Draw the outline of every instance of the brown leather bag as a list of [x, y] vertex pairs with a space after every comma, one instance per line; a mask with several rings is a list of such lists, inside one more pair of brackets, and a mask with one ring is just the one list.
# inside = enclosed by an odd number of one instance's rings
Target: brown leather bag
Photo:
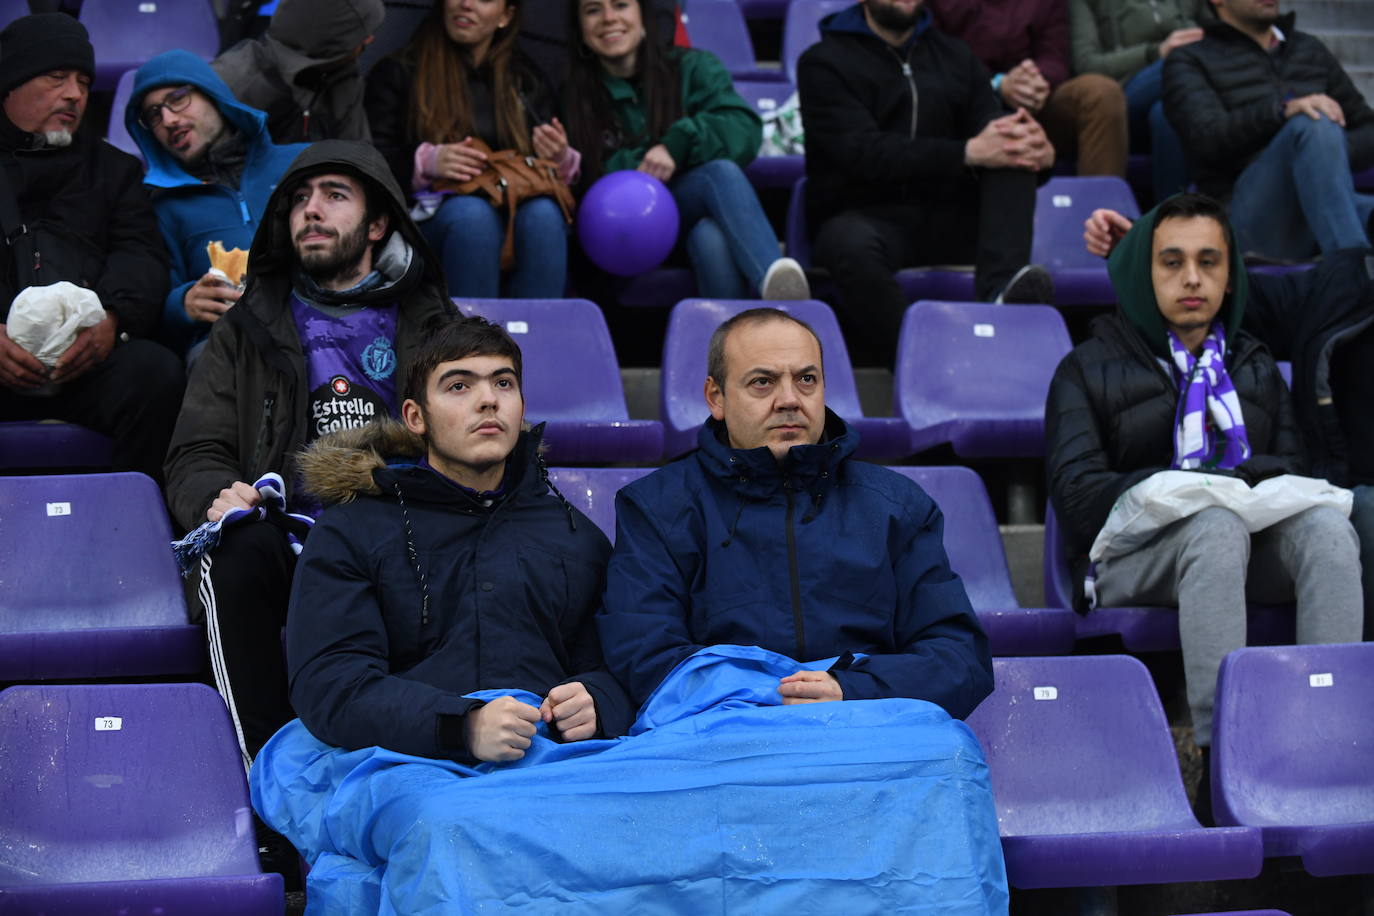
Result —
[[562, 210], [566, 222], [571, 224], [576, 203], [570, 188], [561, 180], [557, 164], [549, 160], [507, 149], [493, 152], [481, 139], [473, 137], [468, 144], [487, 155], [487, 168], [477, 176], [462, 182], [442, 178], [433, 183], [434, 189], [468, 195], [484, 195], [495, 208], [506, 211], [506, 229], [501, 254], [501, 269], [509, 271], [515, 264], [514, 240], [513, 235], [516, 209], [525, 200], [540, 197], [552, 197]]

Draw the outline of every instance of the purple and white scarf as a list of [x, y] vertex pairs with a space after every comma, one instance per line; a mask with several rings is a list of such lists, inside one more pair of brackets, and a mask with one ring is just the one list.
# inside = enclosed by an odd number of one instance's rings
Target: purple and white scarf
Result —
[[1222, 324], [1215, 323], [1203, 343], [1201, 355], [1194, 357], [1171, 329], [1168, 334], [1175, 379], [1180, 389], [1174, 432], [1173, 469], [1234, 468], [1252, 456], [1239, 399], [1224, 364], [1226, 341]]

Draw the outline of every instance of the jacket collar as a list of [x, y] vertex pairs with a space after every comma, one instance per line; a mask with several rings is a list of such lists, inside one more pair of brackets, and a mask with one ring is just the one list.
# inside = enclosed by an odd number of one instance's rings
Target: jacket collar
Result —
[[[1259, 45], [1251, 38], [1229, 24], [1217, 18], [1202, 23], [1206, 36], [1231, 41], [1243, 41], [1258, 49]], [[1279, 16], [1274, 23], [1283, 35], [1286, 43], [1293, 37], [1295, 27], [1296, 11], [1291, 11]]]
[[825, 433], [820, 443], [792, 447], [782, 461], [778, 462], [767, 447], [736, 449], [728, 445], [723, 422], [710, 418], [698, 433], [698, 459], [709, 474], [726, 482], [744, 495], [758, 498], [772, 494], [781, 488], [821, 492], [833, 483], [842, 462], [852, 456], [858, 444], [858, 433], [827, 407], [825, 415]]

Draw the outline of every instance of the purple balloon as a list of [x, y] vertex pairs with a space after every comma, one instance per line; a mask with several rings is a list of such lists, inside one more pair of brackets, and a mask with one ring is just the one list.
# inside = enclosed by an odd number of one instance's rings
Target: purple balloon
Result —
[[637, 170], [622, 170], [607, 174], [594, 183], [577, 206], [577, 232], [582, 248], [596, 265], [610, 273], [622, 276], [634, 276], [645, 273], [659, 266], [676, 244], [679, 225], [679, 214], [673, 195], [661, 181]]

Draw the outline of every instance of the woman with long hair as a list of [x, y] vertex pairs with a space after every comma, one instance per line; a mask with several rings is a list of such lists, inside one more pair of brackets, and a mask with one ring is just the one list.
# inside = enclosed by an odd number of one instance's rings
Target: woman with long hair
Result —
[[573, 145], [582, 151], [581, 176], [584, 185], [615, 169], [637, 169], [664, 181], [679, 207], [687, 252], [694, 269], [700, 296], [714, 298], [804, 299], [811, 296], [805, 274], [794, 259], [779, 257], [779, 243], [742, 168], [756, 156], [761, 142], [761, 120], [735, 91], [728, 72], [713, 55], [706, 51], [663, 47], [655, 40], [646, 40], [644, 0], [571, 0], [570, 34], [571, 62], [565, 105]]
[[[517, 0], [436, 0], [433, 11], [404, 50], [379, 62], [369, 76], [365, 100], [374, 142], [389, 162], [400, 184], [415, 196], [422, 232], [442, 257], [451, 296], [498, 297], [504, 294], [500, 259], [507, 218], [483, 196], [435, 192], [435, 182], [464, 182], [486, 170], [486, 154], [474, 146], [474, 137], [492, 151], [510, 149], [556, 162], [565, 183], [576, 176], [579, 157], [554, 113], [555, 94], [537, 67], [516, 47], [521, 13]], [[517, 210], [514, 225], [515, 265], [505, 278], [504, 293], [508, 298], [554, 298], [562, 296], [566, 280], [567, 232], [562, 210], [551, 197], [524, 200]]]

